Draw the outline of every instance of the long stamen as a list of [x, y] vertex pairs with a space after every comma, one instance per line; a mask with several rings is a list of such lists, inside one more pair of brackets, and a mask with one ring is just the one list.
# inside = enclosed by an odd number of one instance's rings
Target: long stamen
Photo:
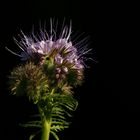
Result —
[[6, 47], [5, 47], [9, 52], [17, 56], [21, 57], [22, 56], [18, 54]]

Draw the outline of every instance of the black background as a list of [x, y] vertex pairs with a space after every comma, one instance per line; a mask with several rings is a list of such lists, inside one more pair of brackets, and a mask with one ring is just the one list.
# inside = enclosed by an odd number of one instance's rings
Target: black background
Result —
[[25, 99], [17, 98], [14, 96], [9, 95], [7, 84], [7, 76], [10, 70], [20, 62], [19, 58], [11, 54], [5, 50], [5, 45], [13, 50], [17, 48], [13, 40], [13, 36], [17, 36], [21, 29], [26, 33], [30, 32], [33, 24], [37, 25], [40, 21], [43, 22], [48, 21], [52, 17], [62, 21], [64, 18], [73, 20], [73, 28], [77, 31], [84, 32], [90, 36], [90, 43], [89, 48], [92, 48], [92, 58], [99, 62], [88, 62], [90, 68], [85, 70], [85, 83], [75, 91], [76, 97], [79, 102], [79, 107], [75, 113], [72, 124], [69, 129], [60, 134], [62, 140], [78, 140], [83, 139], [88, 140], [104, 138], [110, 139], [132, 137], [137, 136], [140, 124], [139, 121], [140, 116], [139, 87], [139, 71], [138, 46], [136, 43], [137, 39], [136, 32], [138, 32], [137, 25], [136, 10], [131, 3], [113, 2], [85, 1], [64, 1], [32, 0], [28, 1], [5, 1], [0, 3], [0, 139], [9, 140], [9, 139], [18, 140], [27, 140], [30, 133], [30, 130], [19, 127], [19, 123], [28, 120], [28, 115], [34, 112], [35, 108]]

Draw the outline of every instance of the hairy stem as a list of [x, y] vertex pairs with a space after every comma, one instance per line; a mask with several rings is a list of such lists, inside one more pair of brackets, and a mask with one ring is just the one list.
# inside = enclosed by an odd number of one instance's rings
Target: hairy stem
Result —
[[49, 116], [47, 119], [44, 113], [43, 109], [40, 109], [42, 108], [38, 105], [39, 112], [41, 117], [42, 125], [42, 135], [41, 140], [49, 140], [50, 132], [51, 124], [51, 120], [50, 113], [49, 110], [47, 116]]
[[46, 120], [43, 121], [42, 130], [42, 136], [41, 140], [49, 140], [50, 132], [51, 122]]

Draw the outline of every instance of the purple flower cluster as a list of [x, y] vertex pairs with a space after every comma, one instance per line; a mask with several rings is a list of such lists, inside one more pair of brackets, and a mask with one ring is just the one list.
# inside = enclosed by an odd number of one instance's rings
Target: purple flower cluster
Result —
[[[23, 51], [19, 56], [21, 57], [21, 60], [27, 60], [34, 57], [35, 56], [39, 56], [39, 58], [44, 58], [47, 56], [52, 58], [53, 56], [54, 62], [58, 65], [60, 65], [67, 62], [67, 63], [71, 64], [74, 69], [79, 69], [79, 70], [84, 68], [82, 61], [79, 57], [77, 48], [73, 45], [71, 41], [68, 40], [68, 38], [60, 38], [57, 40], [56, 41], [51, 39], [46, 39], [48, 40], [43, 39], [37, 42], [30, 38], [24, 35], [24, 37], [20, 43], [18, 41], [18, 43], [20, 47]], [[66, 67], [64, 68], [67, 73], [68, 69], [68, 68]], [[42, 64], [43, 64], [43, 62], [39, 62]], [[43, 59], [39, 59], [41, 60]]]
[[[82, 48], [76, 47], [70, 39], [71, 31], [71, 25], [68, 29], [68, 27], [64, 27], [62, 31], [62, 32], [56, 40], [56, 33], [53, 34], [52, 31], [49, 36], [46, 31], [44, 32], [41, 31], [41, 35], [37, 38], [33, 33], [30, 37], [26, 35], [22, 32], [22, 36], [20, 41], [14, 40], [22, 51], [20, 54], [18, 54], [12, 51], [7, 48], [8, 50], [14, 54], [19, 56], [20, 57], [22, 61], [30, 60], [40, 65], [40, 66], [47, 65], [46, 72], [49, 71], [47, 75], [52, 76], [48, 79], [52, 79], [55, 77], [60, 84], [61, 82], [59, 81], [66, 81], [71, 85], [73, 85], [75, 81], [77, 83], [82, 80], [83, 76], [84, 64], [82, 56], [86, 53], [89, 52], [84, 48]], [[51, 66], [53, 65], [53, 70], [52, 68], [50, 69]], [[49, 61], [46, 60], [48, 59]]]

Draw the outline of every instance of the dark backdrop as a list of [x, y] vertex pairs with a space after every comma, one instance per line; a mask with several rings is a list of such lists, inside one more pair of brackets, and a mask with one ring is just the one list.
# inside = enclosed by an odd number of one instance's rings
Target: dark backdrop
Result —
[[71, 140], [78, 140], [83, 139], [88, 140], [104, 138], [110, 139], [132, 137], [136, 136], [138, 131], [137, 126], [139, 126], [140, 108], [139, 98], [138, 65], [139, 65], [138, 52], [135, 44], [136, 36], [134, 32], [137, 28], [135, 26], [136, 21], [133, 13], [131, 12], [132, 8], [131, 4], [119, 2], [101, 2], [85, 0], [87, 1], [71, 1], [37, 0], [31, 0], [29, 1], [1, 1], [0, 8], [0, 139], [7, 140], [11, 139], [16, 140], [28, 140], [27, 136], [30, 134], [30, 130], [21, 128], [18, 124], [21, 122], [26, 122], [28, 119], [28, 115], [34, 113], [36, 109], [25, 99], [9, 95], [7, 83], [7, 76], [10, 70], [20, 62], [19, 58], [11, 54], [5, 50], [5, 46], [16, 50], [17, 47], [13, 40], [13, 36], [17, 36], [21, 29], [26, 33], [30, 33], [33, 24], [36, 25], [41, 21], [42, 23], [49, 20], [52, 17], [62, 21], [64, 17], [69, 20], [72, 19], [73, 23], [73, 27], [75, 31], [85, 32], [85, 34], [90, 36], [90, 43], [89, 48], [92, 48], [92, 55], [89, 56], [98, 62], [88, 62], [90, 68], [85, 70], [85, 83], [74, 91], [79, 102], [79, 107], [75, 113], [72, 124], [69, 129], [65, 130], [63, 134], [60, 134], [62, 138], [60, 139]]

